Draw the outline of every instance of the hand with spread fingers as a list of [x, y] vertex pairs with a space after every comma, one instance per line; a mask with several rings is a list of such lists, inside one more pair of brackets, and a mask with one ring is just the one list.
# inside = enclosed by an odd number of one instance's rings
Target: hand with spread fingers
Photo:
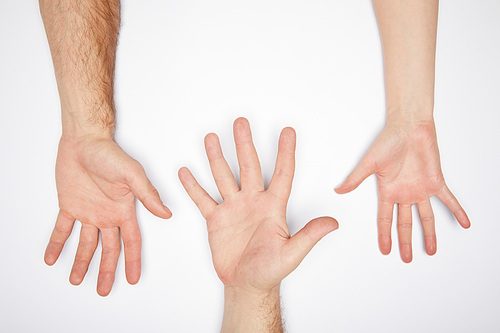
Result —
[[214, 179], [223, 199], [223, 203], [217, 204], [198, 183], [187, 168], [182, 168], [179, 172], [179, 179], [207, 222], [208, 237], [215, 269], [225, 288], [225, 310], [222, 331], [264, 331], [277, 332], [281, 331], [281, 325], [279, 301], [279, 288], [281, 280], [294, 270], [317, 242], [328, 233], [338, 228], [337, 221], [330, 217], [322, 217], [312, 220], [295, 235], [291, 236], [286, 223], [286, 208], [292, 185], [295, 161], [295, 131], [291, 128], [285, 128], [281, 133], [275, 170], [269, 188], [265, 189], [258, 156], [253, 144], [249, 123], [245, 118], [238, 118], [234, 123], [234, 137], [240, 170], [241, 190], [239, 187], [222, 153], [218, 137], [212, 133], [207, 135], [205, 139], [206, 151]]
[[151, 213], [162, 218], [171, 218], [171, 213], [162, 203], [158, 193], [148, 179], [140, 163], [128, 156], [113, 140], [101, 138], [91, 138], [79, 139], [63, 137], [60, 142], [56, 167], [56, 180], [60, 209], [55, 226], [45, 253], [45, 262], [50, 265], [54, 264], [59, 256], [76, 220], [81, 222], [80, 240], [70, 277], [70, 283], [77, 285], [82, 282], [97, 246], [100, 231], [102, 246], [102, 251], [97, 288], [97, 292], [102, 296], [108, 295], [113, 285], [117, 263], [120, 253], [120, 235], [123, 240], [125, 257], [126, 276], [129, 283], [134, 284], [139, 281], [141, 270], [141, 236], [136, 216], [135, 197], [139, 199]]

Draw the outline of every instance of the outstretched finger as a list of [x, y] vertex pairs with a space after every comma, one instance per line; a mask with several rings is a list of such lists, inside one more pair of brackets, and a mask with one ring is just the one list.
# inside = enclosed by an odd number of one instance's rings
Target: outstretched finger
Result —
[[226, 196], [239, 191], [239, 187], [233, 176], [232, 172], [223, 155], [219, 140], [216, 134], [210, 133], [205, 138], [205, 147], [211, 170], [216, 184], [222, 197], [225, 198]]
[[398, 229], [398, 233], [400, 253], [401, 259], [406, 263], [410, 263], [412, 260], [412, 218], [411, 205], [405, 204], [398, 204], [398, 224], [397, 222]]
[[142, 243], [140, 230], [138, 224], [136, 220], [130, 220], [132, 221], [127, 221], [124, 225], [120, 227], [120, 232], [123, 242], [124, 248], [125, 264], [125, 268], [127, 281], [131, 284], [135, 284], [139, 281], [141, 274], [141, 251]]
[[424, 234], [425, 242], [426, 253], [429, 255], [434, 255], [437, 250], [437, 244], [435, 226], [435, 220], [433, 212], [432, 207], [429, 200], [424, 201], [417, 204], [420, 220], [422, 224]]
[[179, 170], [178, 175], [181, 182], [186, 191], [192, 200], [196, 205], [205, 219], [207, 219], [210, 214], [215, 208], [217, 204], [210, 196], [198, 183], [194, 177], [191, 173], [187, 168], [184, 167]]
[[283, 129], [279, 138], [277, 159], [274, 173], [269, 186], [268, 190], [286, 201], [289, 197], [291, 190], [295, 167], [295, 158], [296, 136], [294, 129], [288, 126], [287, 128]]
[[391, 232], [392, 225], [393, 213], [394, 204], [384, 200], [380, 199], [379, 201], [378, 216], [377, 220], [378, 230], [378, 234], [379, 248], [382, 254], [387, 255], [391, 252], [392, 243]]
[[128, 177], [129, 185], [131, 189], [134, 194], [151, 213], [161, 218], [167, 219], [171, 217], [172, 215], [171, 211], [163, 204], [159, 194], [148, 178], [143, 167], [137, 162], [134, 167], [132, 172]]
[[324, 236], [338, 228], [338, 223], [333, 217], [321, 217], [313, 219], [309, 222], [291, 238], [289, 239], [285, 249], [285, 253], [284, 262], [286, 266], [287, 274], [294, 270], [311, 250], [317, 242], [323, 238]]
[[97, 293], [101, 296], [107, 296], [111, 291], [115, 278], [116, 267], [119, 257], [121, 247], [120, 244], [120, 236], [118, 227], [110, 227], [112, 228], [101, 229], [102, 252], [97, 285]]
[[252, 140], [250, 125], [247, 119], [241, 117], [235, 120], [233, 127], [234, 136], [240, 171], [241, 188], [244, 189], [262, 191], [264, 190], [264, 184], [260, 164], [257, 153]]
[[469, 228], [471, 224], [469, 219], [465, 211], [461, 206], [456, 198], [449, 189], [446, 185], [441, 189], [441, 191], [437, 193], [438, 198], [450, 209], [456, 218], [460, 225], [464, 228]]
[[357, 166], [341, 185], [335, 188], [335, 191], [340, 194], [344, 194], [352, 191], [358, 187], [365, 179], [377, 171], [375, 169], [375, 164], [373, 160], [372, 156], [370, 152], [365, 155]]
[[63, 248], [66, 241], [71, 233], [74, 224], [75, 218], [64, 212], [63, 211], [59, 211], [56, 221], [56, 223], [52, 233], [44, 255], [44, 260], [47, 265], [53, 265], [57, 260]]
[[77, 251], [70, 276], [69, 280], [71, 284], [75, 285], [79, 285], [83, 280], [87, 271], [92, 258], [97, 247], [98, 241], [98, 237], [99, 233], [98, 229], [90, 225], [86, 224], [82, 224], [80, 235], [80, 239]]

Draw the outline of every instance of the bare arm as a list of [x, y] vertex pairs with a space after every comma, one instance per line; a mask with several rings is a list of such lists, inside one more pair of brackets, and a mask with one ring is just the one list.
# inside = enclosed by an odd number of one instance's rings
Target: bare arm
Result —
[[76, 220], [81, 222], [80, 240], [69, 281], [76, 286], [82, 282], [101, 236], [102, 252], [97, 288], [97, 292], [103, 296], [108, 295], [114, 282], [116, 267], [120, 252], [120, 238], [123, 239], [127, 280], [132, 284], [139, 282], [141, 270], [141, 236], [136, 217], [135, 196], [155, 215], [164, 218], [169, 218], [171, 213], [162, 203], [157, 191], [150, 182], [140, 164], [125, 153], [114, 141], [115, 110], [113, 99], [113, 88], [116, 45], [119, 26], [120, 5], [118, 0], [40, 0], [40, 8], [52, 55], [61, 104], [63, 130], [59, 145], [56, 167], [56, 181], [60, 211], [45, 254], [45, 262], [50, 265], [54, 264], [59, 256]]
[[61, 102], [63, 129], [63, 135], [73, 136], [80, 136], [90, 134], [111, 137], [114, 129], [115, 113], [113, 97], [115, 60], [117, 39], [120, 21], [120, 0], [114, 0], [40, 0], [40, 9], [51, 51]]
[[373, 2], [378, 21], [383, 47], [385, 70], [387, 113], [388, 122], [433, 122], [435, 62], [438, 10], [438, 0], [419, 1], [411, 0], [374, 0]]
[[250, 291], [233, 287], [225, 287], [224, 292], [224, 309], [223, 322], [221, 330], [222, 333], [229, 332], [260, 332], [279, 333], [283, 332], [283, 326], [281, 314], [280, 294], [279, 285], [268, 291]]
[[387, 122], [385, 128], [355, 169], [336, 190], [340, 194], [352, 191], [365, 179], [372, 174], [376, 173], [379, 196], [378, 226], [379, 234], [379, 246], [382, 254], [389, 254], [391, 250], [391, 229], [394, 204], [397, 204], [399, 246], [402, 260], [407, 263], [412, 261], [412, 205], [417, 205], [425, 237], [426, 254], [432, 255], [436, 253], [437, 247], [434, 216], [430, 202], [431, 196], [438, 196], [454, 214], [461, 226], [467, 228], [471, 225], [465, 212], [447, 186], [442, 173], [433, 116], [435, 61], [438, 8], [438, 0], [417, 1], [413, 0], [373, 0], [379, 25], [384, 55], [386, 95], [387, 105]]

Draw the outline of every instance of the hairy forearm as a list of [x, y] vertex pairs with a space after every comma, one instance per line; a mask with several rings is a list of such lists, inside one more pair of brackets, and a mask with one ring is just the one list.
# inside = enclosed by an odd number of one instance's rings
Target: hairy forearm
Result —
[[388, 120], [416, 122], [432, 121], [432, 116], [434, 101], [435, 60], [438, 11], [438, 0], [373, 0], [383, 46]]
[[40, 8], [52, 56], [61, 103], [63, 130], [63, 135], [78, 136], [93, 134], [112, 136], [114, 128], [115, 112], [113, 97], [116, 46], [120, 19], [120, 0], [39, 0]]
[[251, 292], [233, 287], [225, 287], [225, 295], [224, 316], [221, 333], [232, 332], [265, 332], [274, 333], [283, 332], [280, 303], [279, 285], [268, 292]]

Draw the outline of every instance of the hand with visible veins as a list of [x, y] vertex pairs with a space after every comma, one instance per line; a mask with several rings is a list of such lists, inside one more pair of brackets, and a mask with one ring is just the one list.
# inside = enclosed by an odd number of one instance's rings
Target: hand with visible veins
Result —
[[398, 204], [398, 230], [400, 251], [402, 260], [407, 263], [412, 262], [412, 213], [411, 208], [413, 204], [417, 205], [425, 237], [425, 247], [428, 255], [435, 255], [437, 248], [436, 241], [435, 222], [430, 200], [431, 196], [436, 196], [451, 210], [462, 227], [469, 228], [470, 222], [465, 212], [447, 186], [442, 173], [435, 129], [433, 123], [417, 123], [413, 124], [389, 124], [382, 132], [356, 168], [336, 191], [341, 194], [349, 192], [357, 188], [370, 174], [376, 174], [379, 197], [378, 228], [379, 238], [379, 246], [382, 253], [386, 255], [391, 252], [391, 230], [394, 204]]
[[172, 214], [162, 203], [158, 193], [147, 177], [140, 163], [129, 156], [110, 138], [75, 138], [61, 137], [56, 165], [56, 181], [60, 209], [55, 226], [45, 253], [45, 262], [50, 265], [54, 264], [59, 256], [76, 220], [81, 222], [80, 240], [70, 277], [70, 282], [75, 285], [81, 284], [98, 244], [99, 232], [101, 233], [102, 251], [97, 288], [97, 292], [102, 296], [108, 295], [114, 282], [116, 267], [120, 252], [120, 236], [123, 240], [127, 281], [132, 285], [139, 281], [141, 270], [141, 236], [136, 216], [135, 198], [137, 197], [151, 213], [162, 218], [170, 218]]
[[293, 271], [317, 242], [328, 233], [338, 228], [337, 221], [330, 217], [320, 217], [311, 221], [295, 235], [291, 237], [286, 220], [286, 208], [292, 185], [295, 161], [295, 131], [291, 128], [285, 128], [281, 133], [275, 171], [269, 186], [265, 189], [259, 161], [252, 139], [248, 121], [244, 118], [239, 118], [234, 123], [234, 137], [240, 169], [241, 189], [239, 187], [222, 153], [218, 137], [212, 133], [207, 135], [205, 139], [206, 151], [215, 182], [223, 199], [222, 204], [217, 204], [198, 183], [187, 168], [180, 169], [179, 177], [188, 194], [197, 206], [207, 222], [208, 237], [215, 269], [225, 288], [225, 311], [222, 332], [249, 331], [265, 331], [280, 332], [282, 328], [279, 303], [279, 287], [281, 280]]

